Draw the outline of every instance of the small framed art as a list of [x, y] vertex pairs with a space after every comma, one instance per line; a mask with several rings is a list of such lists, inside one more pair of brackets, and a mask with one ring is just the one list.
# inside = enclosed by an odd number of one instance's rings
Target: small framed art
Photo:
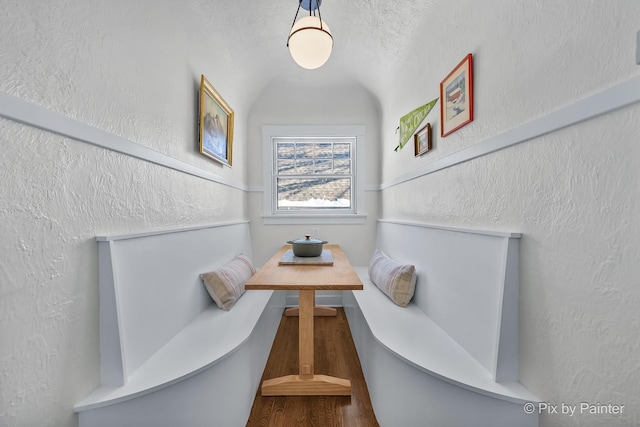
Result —
[[468, 54], [449, 74], [440, 84], [441, 132], [441, 136], [444, 137], [450, 134], [473, 121], [473, 77], [472, 54]]
[[414, 136], [414, 156], [417, 157], [422, 155], [431, 150], [432, 146], [431, 126], [428, 122], [424, 127], [419, 130]]
[[234, 112], [203, 74], [201, 77], [200, 94], [199, 131], [200, 153], [227, 166], [231, 167], [232, 163], [232, 152], [234, 121]]

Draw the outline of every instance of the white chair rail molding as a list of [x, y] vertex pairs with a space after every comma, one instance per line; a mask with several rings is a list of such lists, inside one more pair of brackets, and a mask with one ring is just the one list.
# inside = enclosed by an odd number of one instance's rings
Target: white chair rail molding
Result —
[[[343, 303], [377, 419], [381, 426], [413, 426], [538, 427], [539, 399], [518, 382], [518, 282], [519, 234], [458, 229], [395, 221], [378, 220], [377, 247], [390, 259], [401, 265], [414, 266], [416, 279], [413, 298], [405, 308], [406, 296], [403, 292], [384, 294], [385, 286], [372, 280], [380, 281], [381, 274], [375, 272], [379, 258], [374, 257], [370, 266], [355, 267], [364, 285], [364, 291], [344, 291]], [[407, 274], [409, 269], [396, 268], [395, 275]], [[406, 293], [412, 291], [411, 279], [404, 284]], [[533, 407], [535, 411], [526, 411], [526, 407]]]

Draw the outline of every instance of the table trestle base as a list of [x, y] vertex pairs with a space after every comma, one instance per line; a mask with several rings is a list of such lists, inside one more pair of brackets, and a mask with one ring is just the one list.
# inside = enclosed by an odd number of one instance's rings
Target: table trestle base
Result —
[[[338, 314], [336, 308], [323, 306], [314, 306], [314, 317], [332, 316], [334, 317]], [[293, 307], [285, 309], [285, 315], [288, 317], [295, 317], [299, 316], [299, 307]]]
[[334, 377], [325, 375], [314, 375], [309, 379], [303, 379], [298, 375], [290, 375], [262, 381], [261, 395], [265, 396], [351, 396], [351, 384], [349, 380]]

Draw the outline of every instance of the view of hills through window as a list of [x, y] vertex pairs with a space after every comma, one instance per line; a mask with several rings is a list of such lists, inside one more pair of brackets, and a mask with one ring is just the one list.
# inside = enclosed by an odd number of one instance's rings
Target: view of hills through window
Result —
[[329, 209], [352, 210], [353, 178], [353, 154], [355, 143], [355, 138], [309, 139], [295, 139], [277, 138], [275, 142], [275, 183], [277, 190], [277, 210], [325, 210]]

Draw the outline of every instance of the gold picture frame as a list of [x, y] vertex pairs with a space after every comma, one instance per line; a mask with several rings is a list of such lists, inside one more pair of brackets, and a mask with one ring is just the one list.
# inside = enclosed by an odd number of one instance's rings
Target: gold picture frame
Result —
[[203, 74], [201, 77], [200, 94], [199, 129], [199, 141], [200, 153], [231, 168], [232, 162], [233, 131], [234, 129], [234, 111], [214, 88]]
[[428, 122], [424, 127], [419, 130], [414, 136], [414, 157], [418, 157], [422, 155], [431, 150], [432, 146], [432, 137], [431, 126]]

